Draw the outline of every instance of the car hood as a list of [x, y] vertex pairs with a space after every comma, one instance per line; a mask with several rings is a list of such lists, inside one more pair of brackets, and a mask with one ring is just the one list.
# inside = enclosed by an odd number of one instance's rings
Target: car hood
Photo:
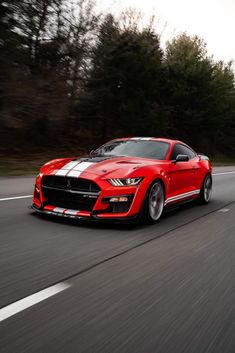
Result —
[[157, 166], [159, 163], [159, 166], [164, 162], [150, 159], [135, 157], [111, 157], [105, 156], [103, 157], [91, 157], [73, 158], [57, 159], [47, 163], [41, 168], [41, 172], [48, 175], [52, 175], [56, 173], [62, 169], [71, 168], [70, 170], [78, 170], [81, 168], [82, 172], [92, 174], [97, 176], [110, 177], [127, 177], [138, 169], [152, 165]]

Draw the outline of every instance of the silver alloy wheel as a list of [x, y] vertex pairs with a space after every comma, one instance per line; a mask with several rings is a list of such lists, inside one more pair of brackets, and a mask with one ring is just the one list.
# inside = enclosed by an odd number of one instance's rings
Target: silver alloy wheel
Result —
[[164, 205], [164, 193], [162, 185], [158, 182], [155, 182], [152, 186], [149, 195], [149, 214], [151, 218], [153, 221], [157, 221], [160, 218], [163, 211]]
[[204, 181], [204, 198], [206, 202], [209, 202], [212, 192], [212, 180], [210, 176], [208, 174]]

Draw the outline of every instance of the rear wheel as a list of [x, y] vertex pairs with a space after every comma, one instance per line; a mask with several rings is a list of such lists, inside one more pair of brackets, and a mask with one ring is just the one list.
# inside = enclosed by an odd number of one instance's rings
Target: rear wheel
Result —
[[206, 204], [209, 202], [212, 194], [212, 178], [210, 174], [207, 174], [203, 182], [202, 189], [201, 187], [200, 195], [199, 199], [201, 203]]
[[147, 197], [145, 201], [144, 214], [144, 218], [147, 223], [153, 223], [157, 222], [160, 218], [162, 214], [164, 208], [164, 204], [165, 200], [164, 191], [162, 183], [158, 180], [156, 180], [150, 187], [148, 191]]

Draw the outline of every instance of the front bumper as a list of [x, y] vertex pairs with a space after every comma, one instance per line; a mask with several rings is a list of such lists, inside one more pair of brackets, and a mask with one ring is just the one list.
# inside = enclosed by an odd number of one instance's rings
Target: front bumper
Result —
[[59, 217], [66, 218], [81, 220], [87, 221], [116, 222], [114, 221], [125, 223], [129, 223], [136, 222], [138, 219], [138, 214], [137, 214], [133, 216], [120, 216], [116, 217], [111, 215], [108, 216], [110, 217], [101, 217], [93, 212], [82, 212], [71, 210], [66, 210], [71, 212], [70, 213], [60, 212], [56, 210], [50, 209], [51, 206], [48, 206], [48, 208], [44, 208], [42, 209], [38, 207], [34, 204], [32, 204], [29, 208], [42, 215], [47, 215]]
[[[42, 179], [37, 176], [35, 186], [33, 202], [32, 208], [38, 213], [70, 218], [90, 220], [114, 221], [115, 220], [119, 221], [136, 219], [141, 209], [146, 193], [146, 186], [144, 180], [139, 186], [113, 187], [106, 181], [100, 181], [99, 183], [100, 191], [93, 206], [89, 209], [76, 207], [72, 204], [67, 206], [58, 204], [55, 197], [55, 202], [47, 202], [49, 201], [42, 190]], [[118, 198], [123, 197], [128, 198], [128, 204], [123, 202], [122, 202], [116, 207], [108, 201], [111, 198]], [[89, 195], [85, 195], [83, 196], [89, 197]]]
[[[45, 196], [42, 184], [42, 178], [38, 176], [36, 179], [32, 209], [39, 213], [69, 218], [89, 220], [114, 221], [136, 220], [141, 210], [146, 194], [148, 180], [144, 179], [140, 185], [136, 186], [115, 187], [110, 185], [110, 183], [105, 180], [98, 180], [93, 179], [94, 182], [96, 182], [100, 189], [93, 206], [89, 209], [76, 206], [72, 204], [68, 205], [60, 205], [55, 198], [53, 202], [47, 202], [49, 201]], [[113, 207], [108, 200], [111, 198], [118, 198], [121, 197], [128, 197], [128, 205], [122, 202], [117, 206], [121, 207]], [[91, 174], [85, 179], [92, 180]], [[84, 196], [89, 198], [89, 195], [84, 192]]]

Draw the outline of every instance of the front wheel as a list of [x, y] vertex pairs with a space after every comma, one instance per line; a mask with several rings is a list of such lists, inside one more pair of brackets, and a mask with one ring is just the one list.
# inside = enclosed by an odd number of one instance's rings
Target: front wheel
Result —
[[212, 194], [212, 178], [210, 174], [207, 174], [203, 182], [203, 184], [200, 193], [199, 199], [201, 203], [206, 204], [209, 202]]
[[147, 221], [147, 223], [154, 223], [158, 221], [162, 214], [164, 207], [165, 198], [164, 195], [164, 191], [162, 183], [160, 181], [156, 180], [150, 187], [145, 202], [145, 221]]

